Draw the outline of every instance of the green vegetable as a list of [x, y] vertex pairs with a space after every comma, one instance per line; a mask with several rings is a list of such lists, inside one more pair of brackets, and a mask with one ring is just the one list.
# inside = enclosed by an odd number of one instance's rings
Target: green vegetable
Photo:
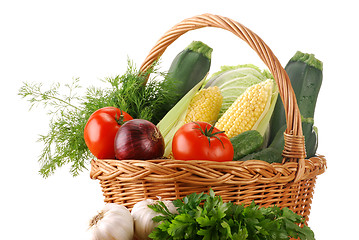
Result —
[[[305, 141], [307, 157], [309, 158], [315, 155], [318, 144], [318, 137], [314, 126], [314, 115], [316, 104], [322, 81], [322, 62], [315, 58], [313, 54], [306, 54], [298, 51], [290, 60], [286, 66], [285, 69], [291, 81], [292, 86], [295, 93], [298, 105], [302, 118], [303, 135], [305, 136]], [[283, 125], [286, 125], [285, 113], [282, 101], [279, 98], [274, 109], [270, 125], [270, 130], [269, 145]]]
[[[93, 157], [87, 147], [84, 140], [84, 128], [89, 117], [93, 112], [103, 107], [110, 106], [117, 107], [128, 113], [134, 118], [140, 118], [155, 122], [163, 110], [161, 107], [171, 101], [171, 97], [167, 92], [172, 91], [171, 86], [155, 79], [162, 73], [155, 72], [155, 65], [144, 74], [140, 74], [128, 61], [128, 68], [125, 74], [105, 79], [106, 87], [102, 88], [88, 87], [84, 95], [81, 95], [80, 88], [79, 79], [74, 79], [73, 84], [66, 84], [64, 87], [59, 84], [52, 85], [49, 90], [43, 90], [43, 83], [26, 83], [19, 89], [19, 95], [28, 100], [32, 107], [41, 104], [48, 108], [51, 117], [48, 134], [40, 136], [39, 141], [44, 144], [44, 148], [38, 160], [41, 165], [40, 173], [43, 177], [47, 177], [54, 173], [57, 168], [67, 164], [71, 164], [70, 172], [74, 176], [78, 175], [86, 166], [89, 160]], [[143, 83], [151, 72], [156, 75], [148, 81], [145, 86]]]
[[[316, 152], [315, 152], [318, 146], [318, 134], [317, 129], [311, 122], [307, 122], [303, 121], [302, 124], [303, 135], [306, 137], [305, 142], [307, 154], [307, 157], [311, 157], [315, 155]], [[275, 149], [277, 153], [278, 152], [282, 153], [284, 149], [284, 133], [286, 129], [287, 125], [283, 125], [278, 131], [276, 135], [271, 143], [268, 147], [268, 148]], [[276, 162], [281, 162], [282, 158], [283, 157], [277, 158], [278, 161], [273, 161]], [[308, 151], [309, 153], [311, 155], [308, 155]]]
[[208, 73], [210, 69], [211, 61], [211, 56], [213, 49], [208, 46], [200, 41], [194, 41], [189, 45], [175, 57], [168, 71], [166, 78], [166, 83], [171, 86], [175, 86], [169, 94], [172, 98], [173, 102], [164, 106], [166, 112], [173, 108], [176, 103], [183, 97], [196, 85], [203, 79], [205, 78]]
[[233, 160], [238, 160], [247, 155], [252, 153], [262, 146], [263, 142], [263, 137], [258, 131], [254, 130], [250, 130], [243, 132], [238, 135], [231, 138], [230, 139], [231, 142], [233, 146], [234, 151], [234, 155]]
[[284, 147], [284, 139], [283, 135], [287, 125], [283, 125], [281, 129], [280, 129], [270, 145], [266, 148], [264, 148], [256, 152], [247, 155], [240, 159], [240, 161], [245, 161], [254, 159], [257, 160], [261, 160], [265, 161], [269, 163], [282, 163], [283, 157], [282, 158], [282, 154]]
[[222, 66], [220, 71], [213, 74], [206, 84], [205, 88], [212, 86], [218, 86], [222, 92], [223, 98], [223, 102], [222, 107], [220, 111], [219, 117], [223, 115], [224, 113], [240, 95], [242, 95], [247, 88], [251, 86], [259, 83], [268, 79], [273, 79], [270, 73], [266, 70], [262, 71], [257, 67], [251, 64], [245, 64], [247, 65], [229, 66]]
[[314, 233], [309, 227], [303, 224], [302, 228], [296, 224], [304, 223], [303, 217], [294, 213], [289, 209], [285, 207], [281, 209], [277, 206], [269, 207], [260, 207], [253, 202], [249, 206], [241, 205], [237, 205], [231, 202], [224, 203], [219, 195], [217, 197], [211, 189], [208, 195], [203, 193], [198, 194], [194, 193], [187, 196], [180, 200], [173, 201], [174, 206], [177, 208], [178, 214], [173, 214], [167, 209], [165, 205], [160, 203], [155, 205], [149, 206], [153, 210], [162, 214], [153, 218], [154, 221], [161, 222], [149, 236], [152, 239], [158, 240], [169, 239], [210, 239], [259, 240], [288, 240], [292, 237], [304, 240], [314, 240]]
[[286, 125], [283, 125], [278, 131], [276, 135], [271, 143], [268, 147], [268, 148], [272, 148], [276, 149], [281, 152], [283, 151], [284, 147], [284, 133], [287, 127]]
[[[281, 163], [283, 159], [282, 154], [284, 147], [284, 133], [287, 126], [283, 125], [278, 131], [276, 135], [269, 146], [257, 152], [248, 155], [240, 159], [242, 161], [250, 160], [252, 159], [261, 160], [265, 161], [269, 163]], [[303, 134], [305, 136], [310, 136], [313, 134], [317, 136], [317, 130], [315, 126], [314, 128], [312, 123], [302, 122]], [[306, 146], [313, 148], [311, 149], [316, 149], [318, 144], [317, 137], [308, 137], [306, 140]]]
[[265, 161], [269, 163], [281, 163], [283, 158], [282, 156], [282, 152], [276, 149], [276, 148], [269, 147], [261, 150], [260, 151], [249, 154], [240, 159], [240, 161], [244, 161], [256, 159], [254, 160], [261, 160]]

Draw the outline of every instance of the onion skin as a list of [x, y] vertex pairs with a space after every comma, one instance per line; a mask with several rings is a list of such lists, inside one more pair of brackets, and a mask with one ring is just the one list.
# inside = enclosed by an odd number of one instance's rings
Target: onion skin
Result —
[[165, 147], [164, 139], [162, 135], [156, 126], [152, 123], [146, 120], [142, 119], [134, 119], [124, 123], [118, 131], [115, 137], [114, 147], [116, 159], [120, 160], [131, 159], [146, 160], [159, 158], [163, 156]]

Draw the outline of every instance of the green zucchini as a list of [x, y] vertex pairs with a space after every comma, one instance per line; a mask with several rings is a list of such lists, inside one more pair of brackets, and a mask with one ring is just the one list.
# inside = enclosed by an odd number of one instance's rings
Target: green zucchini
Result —
[[167, 74], [166, 79], [166, 84], [173, 86], [173, 90], [170, 94], [173, 100], [172, 103], [166, 106], [168, 112], [182, 97], [203, 79], [205, 78], [208, 73], [210, 69], [211, 61], [211, 56], [213, 49], [200, 41], [193, 41], [191, 44], [177, 55], [172, 62]]
[[254, 130], [250, 130], [243, 132], [234, 137], [230, 138], [230, 140], [233, 146], [234, 151], [234, 155], [233, 160], [239, 160], [243, 157], [247, 155], [252, 153], [261, 147], [263, 143], [263, 137], [258, 131]]
[[314, 123], [310, 122], [306, 122], [305, 120], [302, 120], [302, 124], [303, 134], [305, 137], [305, 145], [307, 158], [310, 158], [316, 155], [316, 151], [318, 147], [318, 134], [317, 127], [312, 124]]
[[[309, 158], [315, 155], [318, 144], [318, 136], [314, 126], [314, 113], [319, 92], [321, 87], [323, 75], [322, 72], [323, 66], [322, 62], [315, 58], [314, 54], [308, 54], [298, 51], [290, 60], [286, 66], [285, 69], [290, 79], [297, 101], [298, 106], [302, 117], [302, 121], [303, 135], [305, 136], [305, 140], [307, 157]], [[286, 124], [285, 112], [282, 101], [279, 97], [278, 99], [270, 121], [269, 141], [269, 145], [273, 142], [280, 129]]]

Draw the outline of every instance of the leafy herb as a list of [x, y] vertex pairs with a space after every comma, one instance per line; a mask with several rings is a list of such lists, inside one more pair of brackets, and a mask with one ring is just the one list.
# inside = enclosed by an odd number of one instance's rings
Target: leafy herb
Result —
[[[161, 222], [149, 236], [152, 239], [198, 239], [209, 240], [222, 239], [245, 240], [287, 240], [291, 237], [298, 238], [302, 240], [314, 240], [314, 234], [310, 228], [304, 224], [304, 220], [302, 216], [296, 214], [288, 208], [280, 208], [276, 206], [270, 207], [260, 207], [253, 202], [249, 206], [237, 205], [231, 202], [223, 203], [221, 196], [215, 196], [213, 190], [210, 190], [209, 195], [203, 193], [199, 194], [194, 193], [181, 200], [176, 200], [173, 202], [179, 214], [170, 214], [159, 204], [156, 206], [150, 206], [153, 210], [164, 215], [156, 217], [153, 220], [157, 222]], [[303, 227], [299, 227], [299, 223], [303, 223]]]
[[[81, 86], [78, 78], [74, 79], [72, 83], [62, 86], [58, 83], [54, 84], [47, 90], [43, 90], [43, 83], [26, 83], [19, 89], [19, 95], [27, 99], [30, 104], [30, 110], [35, 106], [42, 105], [48, 109], [48, 113], [51, 117], [49, 127], [49, 131], [47, 135], [40, 135], [39, 141], [43, 143], [44, 147], [38, 161], [41, 165], [40, 173], [43, 177], [47, 177], [54, 173], [55, 170], [65, 164], [71, 164], [70, 172], [73, 176], [77, 176], [86, 166], [89, 161], [93, 156], [88, 149], [85, 143], [83, 135], [84, 128], [88, 119], [93, 112], [103, 107], [110, 106], [117, 107], [128, 113], [134, 118], [145, 119], [157, 124], [167, 112], [165, 112], [163, 107], [173, 101], [171, 97], [168, 93], [173, 91], [172, 87], [164, 80], [156, 79], [159, 77], [166, 79], [165, 74], [158, 72], [155, 68], [158, 63], [155, 63], [146, 73], [140, 73], [129, 60], [128, 67], [125, 74], [103, 79], [107, 87], [101, 88], [89, 86], [82, 97], [79, 93]], [[151, 73], [155, 77], [149, 78]], [[149, 80], [144, 84], [148, 78]]]

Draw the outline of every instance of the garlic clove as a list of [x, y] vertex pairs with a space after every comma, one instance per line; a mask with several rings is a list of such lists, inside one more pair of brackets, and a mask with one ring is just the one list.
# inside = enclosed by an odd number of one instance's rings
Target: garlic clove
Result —
[[[131, 213], [132, 216], [134, 220], [134, 233], [135, 237], [139, 240], [144, 240], [151, 239], [147, 237], [154, 229], [155, 227], [159, 225], [159, 223], [153, 221], [152, 218], [156, 216], [161, 215], [150, 208], [147, 206], [150, 205], [155, 204], [157, 201], [151, 199], [147, 199], [136, 203], [133, 207]], [[172, 201], [162, 201], [172, 213], [177, 213], [176, 209], [173, 204]]]
[[113, 203], [108, 203], [99, 213], [90, 220], [90, 225], [89, 230], [91, 233], [91, 240], [133, 240], [134, 226], [133, 219], [129, 210], [124, 206]]

